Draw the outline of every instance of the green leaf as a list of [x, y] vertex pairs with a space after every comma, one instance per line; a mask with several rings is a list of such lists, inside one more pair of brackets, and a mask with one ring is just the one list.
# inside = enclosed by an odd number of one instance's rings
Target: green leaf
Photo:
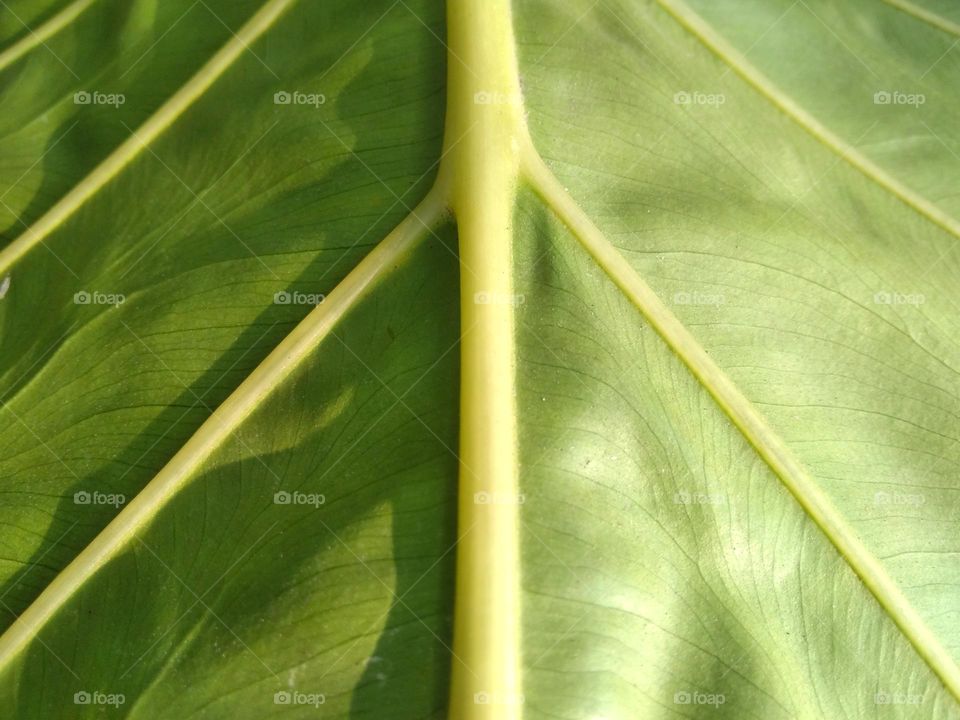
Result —
[[951, 4], [934, 0], [767, 1], [471, 0], [381, 2], [33, 0], [0, 9], [0, 493], [0, 709], [10, 718], [591, 718], [960, 718], [958, 305], [960, 139], [957, 130], [960, 18]]

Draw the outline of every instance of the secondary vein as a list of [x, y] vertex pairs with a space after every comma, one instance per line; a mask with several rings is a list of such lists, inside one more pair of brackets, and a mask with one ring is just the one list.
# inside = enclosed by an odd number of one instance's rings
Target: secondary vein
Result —
[[878, 165], [843, 140], [801, 107], [740, 53], [682, 0], [656, 0], [682, 26], [765, 98], [798, 124], [805, 131], [872, 181], [896, 197], [919, 214], [955, 237], [960, 239], [960, 222], [889, 174]]
[[620, 252], [602, 233], [566, 191], [531, 145], [524, 154], [524, 168], [534, 190], [667, 343], [796, 499], [808, 515], [820, 528], [947, 689], [960, 701], [960, 669], [947, 650], [929, 628], [878, 559], [868, 549], [829, 498], [794, 456], [756, 408], [710, 357], [697, 340], [639, 275]]
[[194, 76], [159, 108], [142, 126], [118, 147], [70, 191], [15, 240], [0, 252], [0, 274], [5, 273], [15, 263], [40, 243], [118, 174], [164, 132], [226, 72], [243, 52], [269, 29], [275, 22], [296, 0], [269, 0]]
[[0, 54], [0, 70], [4, 69], [17, 61], [32, 50], [44, 44], [49, 39], [66, 28], [97, 0], [76, 0], [34, 30], [24, 24], [29, 33]]
[[204, 461], [232, 435], [255, 410], [333, 330], [337, 323], [381, 280], [401, 264], [420, 240], [443, 220], [447, 212], [446, 188], [439, 184], [434, 186], [421, 203], [357, 265], [329, 295], [324, 303], [318, 306], [285, 337], [267, 357], [211, 415], [168, 463], [114, 519], [44, 590], [0, 638], [0, 669], [13, 660], [43, 626], [96, 571], [120, 553], [138, 532], [149, 524], [168, 501], [187, 484]]
[[932, 26], [947, 33], [960, 37], [960, 24], [947, 19], [908, 0], [880, 0], [887, 4], [912, 16], [917, 19], [927, 23]]

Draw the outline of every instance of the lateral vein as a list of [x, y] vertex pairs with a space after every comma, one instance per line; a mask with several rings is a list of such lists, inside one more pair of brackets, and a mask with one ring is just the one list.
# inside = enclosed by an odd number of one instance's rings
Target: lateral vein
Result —
[[657, 0], [658, 4], [682, 26], [765, 98], [789, 117], [809, 134], [869, 179], [893, 195], [916, 212], [955, 237], [960, 239], [960, 222], [892, 176], [829, 129], [801, 107], [740, 53], [682, 0]]
[[5, 69], [67, 27], [97, 0], [76, 0], [34, 30], [25, 25], [28, 34], [0, 53], [0, 70]]
[[660, 299], [620, 252], [603, 234], [567, 192], [531, 144], [524, 153], [524, 169], [534, 190], [647, 320], [687, 367], [820, 528], [932, 670], [956, 699], [960, 702], [960, 668], [913, 607], [881, 563], [867, 548], [821, 488], [794, 456], [756, 408], [718, 366], [690, 332]]
[[400, 265], [423, 237], [447, 216], [447, 188], [439, 184], [433, 187], [420, 204], [359, 263], [329, 295], [324, 303], [319, 305], [296, 326], [210, 416], [175, 455], [145, 487], [43, 591], [0, 637], [0, 668], [11, 661], [85, 581], [120, 552], [142, 528], [147, 527], [163, 506], [188, 483], [194, 472], [255, 410], [332, 331], [339, 321], [381, 280]]
[[243, 52], [269, 29], [274, 23], [296, 0], [268, 0], [245, 24], [193, 77], [162, 105], [135, 133], [130, 136], [69, 192], [57, 202], [22, 234], [0, 252], [0, 273], [6, 272], [10, 267], [51, 233], [116, 176], [145, 149], [165, 131], [223, 75]]
[[920, 6], [909, 0], [880, 0], [883, 2], [912, 16], [917, 19], [927, 23], [932, 26], [947, 33], [960, 37], [960, 24], [954, 22]]

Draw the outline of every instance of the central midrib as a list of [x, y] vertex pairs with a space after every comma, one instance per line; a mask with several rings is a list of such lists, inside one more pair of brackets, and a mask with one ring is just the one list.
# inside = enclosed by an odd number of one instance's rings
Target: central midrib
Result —
[[[501, 299], [513, 296], [513, 212], [521, 148], [527, 135], [520, 100], [519, 73], [515, 53], [510, 0], [449, 0], [447, 5], [448, 85], [445, 149], [456, 138], [465, 138], [442, 162], [438, 182], [449, 181], [459, 237], [462, 327], [471, 329], [461, 333], [461, 373], [458, 524], [461, 529], [457, 547], [453, 659], [449, 713], [452, 720], [517, 720], [521, 717], [520, 540], [516, 394], [516, 356], [513, 305]], [[477, 502], [477, 493], [486, 493], [494, 502]], [[482, 292], [494, 302], [477, 302]], [[491, 702], [477, 703], [477, 697], [486, 695]]]

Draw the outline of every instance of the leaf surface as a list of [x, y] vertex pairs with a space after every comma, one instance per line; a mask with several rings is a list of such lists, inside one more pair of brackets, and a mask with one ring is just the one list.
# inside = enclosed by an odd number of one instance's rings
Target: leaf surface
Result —
[[[960, 718], [960, 579], [956, 469], [960, 460], [956, 283], [960, 232], [956, 21], [948, 4], [874, 0], [735, 3], [507, 0], [431, 2], [95, 3], [22, 3], [20, 28], [0, 24], [0, 120], [1, 278], [10, 277], [0, 308], [0, 608], [0, 705], [9, 717], [250, 718], [278, 717], [635, 718]], [[77, 91], [124, 95], [123, 104], [76, 103]]]

